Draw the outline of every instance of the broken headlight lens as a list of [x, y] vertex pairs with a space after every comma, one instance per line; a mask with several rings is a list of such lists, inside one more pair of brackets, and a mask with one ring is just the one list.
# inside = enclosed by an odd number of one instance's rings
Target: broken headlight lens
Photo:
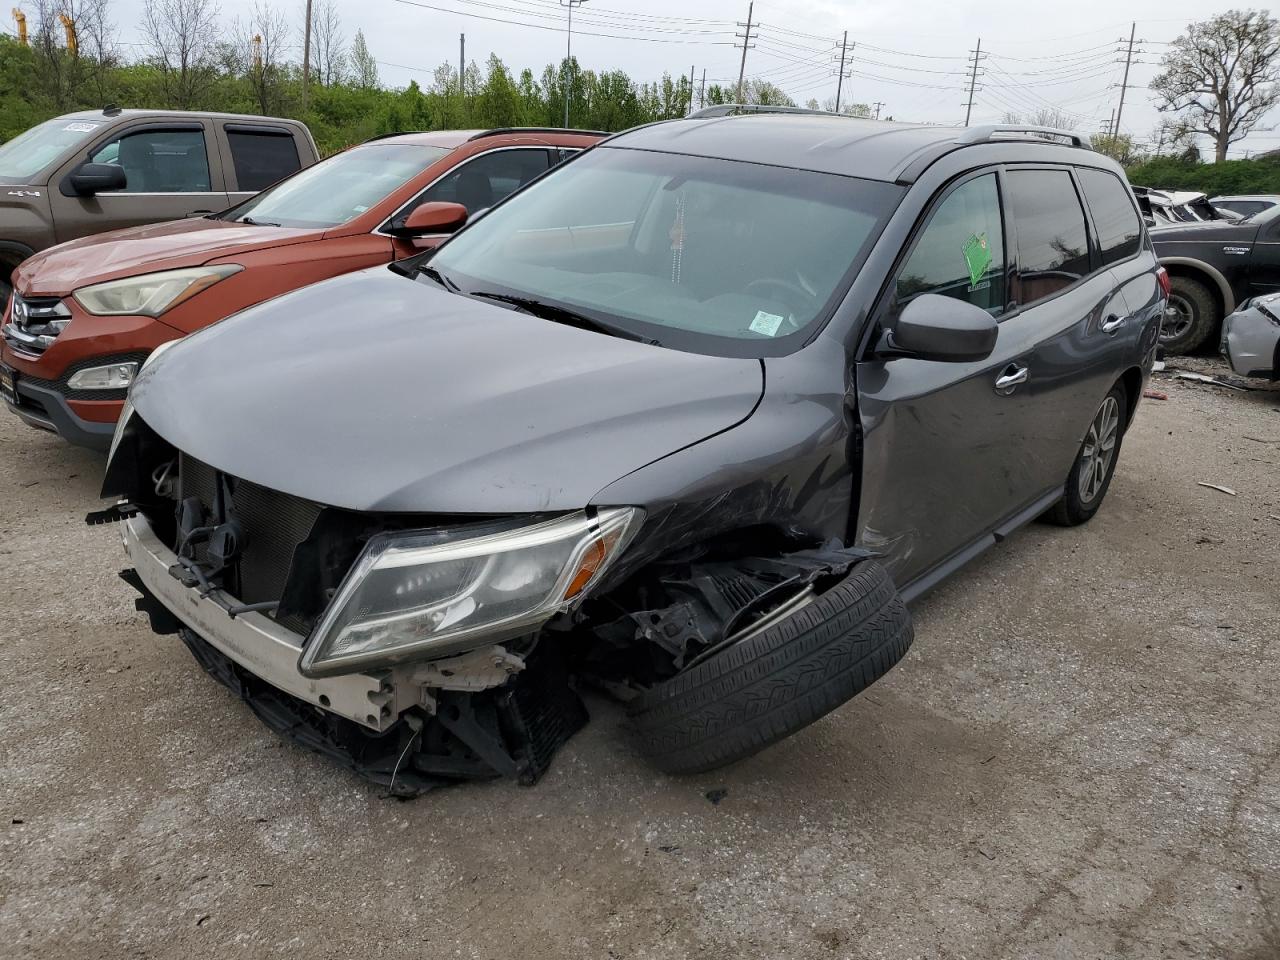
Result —
[[354, 672], [408, 660], [450, 655], [486, 643], [528, 633], [578, 600], [625, 548], [644, 514], [636, 508], [607, 508], [592, 516], [579, 512], [535, 525], [462, 538], [441, 538], [439, 534], [416, 532], [381, 534], [371, 539], [326, 611], [303, 650], [299, 671], [312, 677]]
[[216, 283], [242, 270], [242, 266], [234, 263], [151, 273], [87, 286], [73, 292], [73, 297], [82, 308], [93, 315], [123, 315], [156, 317]]

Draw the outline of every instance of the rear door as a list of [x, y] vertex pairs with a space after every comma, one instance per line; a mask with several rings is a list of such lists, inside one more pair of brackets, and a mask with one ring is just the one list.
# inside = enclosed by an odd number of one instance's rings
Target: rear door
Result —
[[1140, 330], [1113, 271], [1104, 263], [1093, 239], [1075, 170], [1059, 167], [1013, 167], [1006, 172], [1008, 213], [1016, 252], [1015, 313], [1006, 323], [1016, 323], [1028, 338], [1030, 352], [1023, 365], [1028, 370], [1023, 402], [1025, 489], [1029, 499], [1063, 487], [1084, 436], [1105, 395], [1139, 351], [1134, 346]]
[[278, 181], [298, 171], [303, 165], [294, 131], [287, 126], [237, 121], [220, 121], [216, 127], [216, 137], [226, 173], [226, 187], [232, 204], [239, 203]]
[[[50, 181], [50, 199], [54, 217], [55, 234], [59, 242], [109, 230], [218, 212], [229, 205], [210, 122], [201, 120], [179, 121], [143, 121], [116, 128], [92, 143], [86, 152], [70, 160]], [[117, 165], [124, 169], [128, 185], [122, 190], [81, 197], [70, 188], [67, 177], [85, 161]]]

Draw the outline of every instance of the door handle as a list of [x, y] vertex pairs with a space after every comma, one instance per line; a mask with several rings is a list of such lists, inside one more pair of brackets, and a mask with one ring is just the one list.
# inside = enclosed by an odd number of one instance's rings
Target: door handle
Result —
[[1110, 315], [1105, 319], [1100, 328], [1102, 332], [1109, 334], [1113, 334], [1126, 324], [1128, 317], [1122, 316]]
[[1029, 367], [1019, 367], [1016, 363], [1010, 363], [1001, 373], [994, 383], [996, 391], [1005, 395], [1012, 393], [1015, 387], [1029, 380]]

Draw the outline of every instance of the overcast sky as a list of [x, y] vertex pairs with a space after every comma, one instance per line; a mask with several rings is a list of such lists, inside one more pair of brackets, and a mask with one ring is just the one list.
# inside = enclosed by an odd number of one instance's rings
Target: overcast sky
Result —
[[[868, 0], [756, 0], [753, 19], [760, 23], [757, 46], [747, 52], [747, 76], [772, 80], [800, 102], [835, 96], [837, 45], [844, 30], [855, 45], [843, 101], [883, 102], [883, 113], [900, 120], [963, 123], [967, 93], [967, 57], [981, 37], [983, 54], [972, 121], [999, 121], [1006, 112], [1055, 106], [1079, 118], [1079, 130], [1098, 131], [1119, 104], [1124, 42], [1135, 20], [1138, 39], [1120, 129], [1146, 139], [1160, 119], [1146, 88], [1167, 45], [1194, 19], [1204, 19], [1233, 5], [1213, 0], [1077, 0], [1067, 5], [1034, 4], [1025, 0], [917, 0], [909, 5]], [[481, 64], [495, 51], [515, 74], [528, 65], [536, 72], [564, 55], [564, 8], [555, 0], [414, 0], [431, 6], [414, 6], [403, 0], [334, 0], [348, 38], [363, 29], [385, 85], [402, 88], [413, 78], [426, 85], [436, 64], [458, 60], [458, 35], [465, 32], [467, 59]], [[623, 69], [639, 82], [695, 69], [698, 80], [736, 82], [741, 50], [733, 47], [734, 22], [747, 20], [747, 2], [652, 0], [587, 0], [574, 14], [573, 52], [587, 69]], [[143, 0], [113, 0], [113, 16], [125, 41], [139, 41], [137, 25]], [[1231, 151], [1234, 156], [1280, 146], [1280, 134], [1260, 131]], [[254, 0], [218, 0], [225, 20], [248, 15]], [[299, 25], [303, 0], [270, 0], [274, 6], [296, 11]]]

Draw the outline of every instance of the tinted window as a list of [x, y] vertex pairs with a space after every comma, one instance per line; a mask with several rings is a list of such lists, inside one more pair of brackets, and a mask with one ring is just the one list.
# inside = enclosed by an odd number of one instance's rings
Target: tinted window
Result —
[[1078, 175], [1094, 221], [1104, 266], [1134, 255], [1140, 249], [1141, 225], [1131, 199], [1131, 193], [1117, 177], [1104, 171], [1079, 168]]
[[943, 200], [934, 212], [896, 281], [896, 305], [900, 307], [922, 293], [932, 293], [964, 300], [998, 315], [1005, 306], [1004, 244], [998, 188], [995, 174], [988, 174], [962, 184]]
[[92, 155], [93, 162], [117, 164], [125, 170], [127, 180], [124, 193], [207, 192], [212, 190], [203, 130], [146, 130], [125, 135], [102, 146]]
[[1065, 288], [1089, 272], [1089, 252], [1084, 214], [1069, 172], [1053, 170], [1031, 170], [1009, 172], [1010, 208], [1016, 229], [1022, 304], [1029, 304]]
[[295, 172], [301, 167], [294, 139], [286, 135], [227, 130], [227, 134], [236, 174], [238, 191], [258, 191]]
[[439, 201], [460, 203], [473, 213], [492, 206], [548, 169], [548, 152], [542, 149], [501, 150], [479, 156], [463, 164], [435, 184], [420, 197], [421, 202]]

